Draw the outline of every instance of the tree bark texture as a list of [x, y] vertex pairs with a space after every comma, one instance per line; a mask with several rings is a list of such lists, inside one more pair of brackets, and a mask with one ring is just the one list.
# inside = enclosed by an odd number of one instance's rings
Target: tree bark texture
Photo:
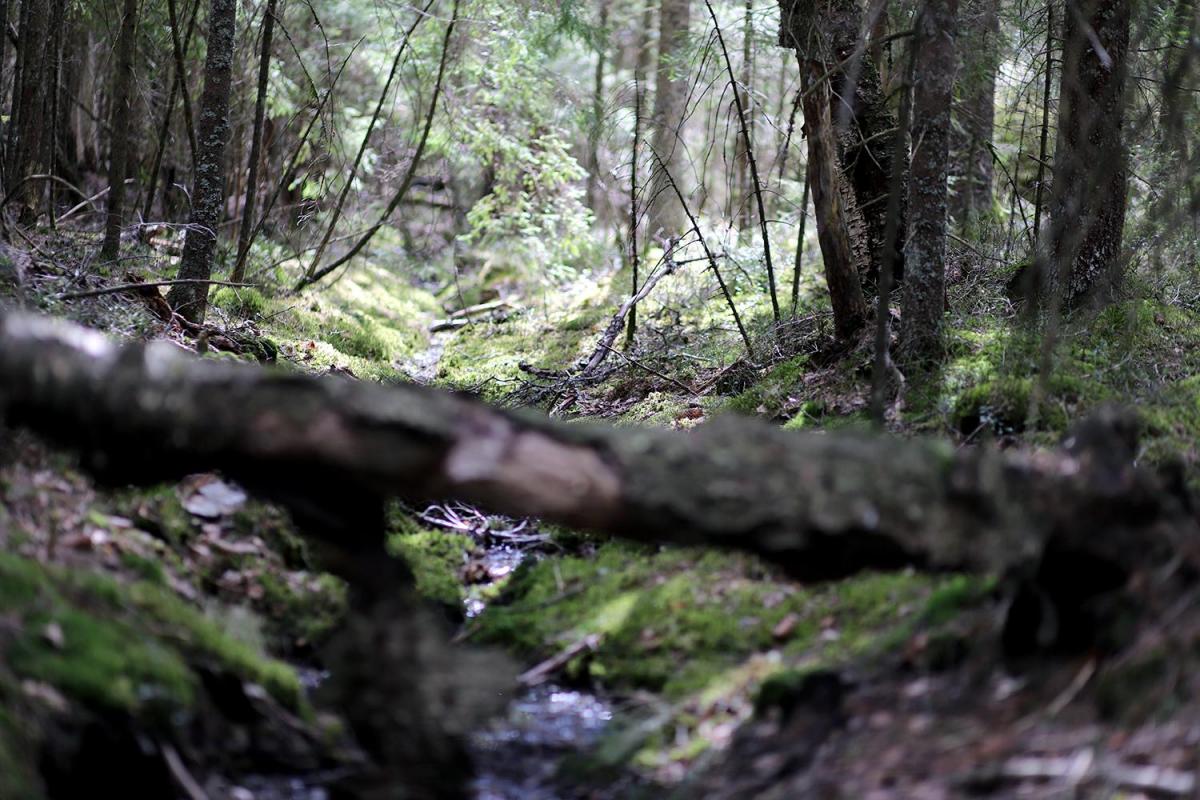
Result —
[[1125, 218], [1128, 175], [1127, 156], [1122, 130], [1125, 110], [1125, 89], [1130, 30], [1130, 4], [1124, 0], [1086, 0], [1068, 9], [1064, 21], [1064, 63], [1060, 89], [1060, 111], [1054, 177], [1051, 188], [1052, 269], [1047, 277], [1056, 287], [1054, 294], [1071, 307], [1088, 296], [1108, 295], [1121, 280], [1121, 248]]
[[1095, 578], [1089, 565], [1103, 563], [1108, 583], [1155, 556], [1198, 563], [1195, 524], [1183, 500], [1148, 471], [1132, 466], [1138, 445], [1127, 418], [1084, 424], [1062, 452], [1006, 452], [860, 434], [804, 434], [737, 417], [722, 417], [691, 432], [559, 424], [531, 414], [496, 409], [466, 397], [415, 385], [386, 386], [336, 377], [317, 378], [242, 364], [195, 359], [168, 342], [117, 346], [97, 333], [40, 317], [11, 313], [0, 317], [0, 416], [83, 451], [89, 465], [124, 483], [154, 481], [216, 468], [263, 494], [308, 509], [344, 507], [346, 498], [396, 495], [415, 500], [454, 497], [511, 515], [527, 515], [649, 542], [709, 545], [755, 552], [801, 579], [831, 579], [863, 569], [914, 565], [923, 569], [1030, 573], [1047, 552], [1083, 554], [1046, 579], [1060, 591]]
[[909, 365], [931, 365], [942, 355], [942, 324], [945, 306], [945, 269], [948, 178], [952, 92], [955, 80], [955, 48], [957, 0], [928, 0], [918, 16], [915, 42], [916, 65], [912, 99], [913, 107], [912, 147], [908, 191], [909, 226], [905, 256], [908, 272], [903, 288], [903, 315], [901, 319], [901, 357]]
[[996, 76], [999, 58], [1000, 34], [996, 0], [969, 0], [962, 8], [958, 46], [960, 70], [953, 102], [953, 123], [951, 145], [951, 176], [954, 180], [950, 197], [950, 214], [960, 225], [969, 223], [990, 211], [993, 204], [994, 165], [990, 146], [993, 140], [994, 126]]
[[121, 24], [116, 50], [116, 61], [113, 72], [110, 152], [108, 172], [109, 186], [107, 201], [105, 232], [99, 259], [105, 262], [115, 261], [119, 255], [123, 216], [127, 163], [130, 159], [130, 129], [133, 124], [130, 112], [130, 101], [137, 22], [137, 0], [124, 0]]
[[869, 313], [860, 278], [860, 262], [853, 249], [842, 193], [838, 187], [844, 183], [838, 170], [837, 152], [830, 115], [829, 82], [815, 80], [819, 64], [801, 60], [804, 126], [808, 150], [806, 179], [811, 192], [824, 272], [833, 310], [835, 331], [839, 339], [847, 340], [864, 325]]
[[[651, 122], [653, 130], [651, 146], [681, 190], [686, 192], [685, 165], [686, 148], [683, 139], [689, 87], [689, 71], [687, 67], [691, 0], [661, 0], [659, 8], [659, 38], [654, 99]], [[685, 226], [684, 215], [660, 170], [656, 170], [650, 184], [647, 233], [651, 237], [674, 237], [683, 233]]]
[[245, 267], [255, 215], [264, 127], [265, 109], [269, 84], [271, 52], [276, 10], [276, 0], [268, 0], [264, 14], [255, 111], [249, 158], [247, 183], [235, 265], [231, 277], [232, 282], [244, 281]]
[[[868, 254], [863, 277], [867, 284], [876, 283], [884, 257], [887, 222], [887, 203], [894, 156], [890, 146], [897, 119], [886, 100], [879, 71], [869, 48], [863, 46], [864, 13], [859, 0], [780, 0], [781, 14], [780, 45], [795, 48], [801, 59], [821, 66], [818, 72], [830, 81], [831, 118], [837, 134], [841, 172], [847, 184], [843, 193], [843, 204], [855, 206], [849, 216], [860, 216], [865, 230], [865, 242], [858, 246]], [[903, 246], [905, 231], [903, 204], [895, 239], [886, 245], [892, 248], [894, 276], [898, 281], [903, 275]]]
[[[46, 0], [23, 0], [20, 7], [19, 24], [7, 144], [7, 184], [14, 187], [25, 177], [35, 171], [44, 126], [43, 103], [45, 88], [43, 77], [47, 59], [47, 31], [50, 13]], [[27, 183], [16, 197], [22, 222], [32, 222], [36, 205], [36, 188]]]
[[[206, 280], [210, 278], [219, 225], [223, 208], [223, 177], [224, 153], [230, 130], [230, 92], [237, 6], [235, 0], [211, 0], [204, 84], [197, 127], [198, 149], [192, 196], [193, 207], [178, 274], [179, 278]], [[206, 312], [208, 287], [200, 284], [174, 286], [166, 298], [178, 314], [193, 322], [203, 322]]]

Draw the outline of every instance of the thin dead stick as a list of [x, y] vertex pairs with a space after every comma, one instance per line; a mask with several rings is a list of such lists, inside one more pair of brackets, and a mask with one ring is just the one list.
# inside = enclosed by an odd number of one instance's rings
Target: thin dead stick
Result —
[[263, 229], [284, 189], [291, 183], [303, 149], [316, 123], [320, 118], [327, 102], [331, 96], [345, 68], [354, 54], [365, 39], [363, 36], [358, 40], [342, 62], [332, 79], [326, 91], [320, 98], [307, 126], [294, 147], [287, 167], [282, 174], [279, 181], [264, 208], [249, 238], [248, 247], [252, 246]]
[[650, 152], [658, 167], [679, 201], [702, 248], [730, 309], [739, 332], [747, 349], [749, 359], [753, 362], [754, 356], [752, 343], [744, 326], [730, 292], [717, 265], [717, 260], [709, 248], [700, 228], [697, 220], [687, 203], [682, 193], [666, 165], [652, 146]]
[[774, 320], [779, 323], [781, 317], [767, 226], [767, 217], [763, 200], [762, 189], [745, 111], [724, 40], [722, 31], [716, 17], [715, 12], [709, 0], [704, 0], [714, 26], [718, 43], [724, 59], [729, 80], [729, 84], [733, 91], [734, 100], [751, 175], [759, 218], [760, 230], [764, 251], [764, 256]]
[[124, 284], [92, 290], [68, 293], [57, 295], [55, 299], [64, 300], [89, 298], [139, 289], [188, 284], [186, 285], [196, 284], [233, 287], [240, 288], [257, 288], [257, 284], [215, 280], [193, 279], [173, 279], [160, 281]]
[[666, 276], [673, 273], [677, 267], [669, 258], [668, 252], [667, 268], [653, 274], [638, 291], [624, 302], [612, 319], [602, 335], [597, 347], [587, 361], [580, 375], [585, 376], [592, 374], [601, 366], [621, 330], [626, 317], [634, 312], [638, 303], [647, 297], [652, 289]]
[[417, 18], [406, 31], [393, 60], [391, 68], [379, 97], [367, 129], [361, 141], [355, 157], [333, 210], [323, 236], [317, 248], [305, 276], [310, 278], [319, 267], [321, 259], [332, 237], [349, 193], [353, 185], [373, 132], [377, 124], [412, 35], [420, 24], [426, 17], [435, 0], [430, 0], [419, 12]]
[[[86, 206], [91, 206], [96, 213], [100, 213], [100, 209], [96, 207], [95, 201], [107, 195], [111, 187], [106, 187], [92, 196], [87, 197], [79, 203], [64, 213], [55, 220], [56, 224], [60, 224], [67, 219]], [[133, 179], [127, 179], [129, 182]]]
[[0, 201], [0, 208], [6, 207], [15, 194], [27, 183], [39, 180], [47, 181], [60, 184], [74, 192], [82, 198], [87, 198], [86, 194], [75, 186], [59, 176], [50, 174], [36, 174], [23, 177]]
[[401, 183], [385, 210], [378, 220], [355, 244], [346, 254], [329, 265], [305, 276], [293, 287], [293, 292], [297, 292], [318, 281], [355, 257], [385, 224], [405, 197], [413, 181], [428, 139], [436, 111], [450, 51], [451, 38], [459, 17], [459, 0], [455, 0], [450, 18], [443, 37], [441, 55], [430, 101], [429, 109], [420, 138]]
[[658, 377], [674, 385], [690, 395], [695, 395], [698, 393], [690, 387], [678, 380], [666, 375], [660, 371], [653, 368], [602, 342], [601, 347], [608, 351], [617, 355], [633, 366]]

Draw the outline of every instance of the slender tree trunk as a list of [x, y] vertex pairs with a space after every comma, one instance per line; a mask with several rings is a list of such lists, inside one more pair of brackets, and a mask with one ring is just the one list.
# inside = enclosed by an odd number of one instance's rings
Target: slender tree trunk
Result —
[[[197, 135], [195, 127], [187, 81], [188, 72], [185, 62], [187, 45], [180, 40], [176, 4], [176, 0], [167, 0], [167, 5], [171, 30], [173, 55], [175, 60], [175, 70], [182, 102], [185, 128], [187, 133], [192, 162], [193, 172], [197, 169], [198, 150]], [[193, 22], [200, 0], [195, 0], [196, 5], [193, 10]]]
[[803, 177], [803, 186], [800, 217], [797, 236], [796, 252], [793, 271], [791, 313], [794, 318], [798, 311], [799, 285], [802, 271], [809, 203], [811, 188], [808, 171], [805, 167]]
[[234, 283], [244, 281], [245, 264], [253, 228], [258, 185], [266, 102], [269, 80], [271, 49], [277, 0], [268, 0], [262, 25], [262, 40], [254, 121], [250, 148], [246, 194], [239, 233], [238, 251], [231, 279]]
[[[1035, 247], [1041, 248], [1040, 234], [1042, 214], [1043, 216], [1046, 179], [1046, 166], [1049, 155], [1049, 129], [1053, 68], [1054, 0], [1046, 0], [1046, 28], [1044, 62], [1044, 80], [1042, 98], [1042, 116], [1039, 143], [1037, 181], [1035, 197], [1033, 236]], [[1028, 287], [1033, 293], [1037, 287]], [[1036, 277], [1031, 270], [1030, 275]]]
[[739, 82], [740, 86], [734, 88], [739, 92], [742, 108], [745, 114], [747, 127], [744, 141], [739, 141], [736, 151], [736, 185], [733, 193], [737, 211], [738, 228], [742, 231], [748, 231], [753, 223], [752, 204], [754, 200], [754, 189], [750, 175], [748, 154], [753, 147], [754, 139], [754, 120], [752, 87], [754, 83], [753, 18], [753, 0], [745, 0], [743, 19], [742, 66]]
[[[24, 0], [21, 5], [20, 23], [12, 103], [8, 131], [8, 184], [14, 186], [33, 171], [41, 152], [40, 146], [44, 127], [44, 82], [43, 78], [47, 47], [47, 29], [50, 15], [46, 0]], [[36, 188], [28, 184], [20, 190], [16, 198], [22, 222], [32, 222], [36, 205]]]
[[994, 134], [995, 92], [999, 55], [999, 20], [996, 0], [969, 0], [963, 11], [961, 29], [958, 39], [961, 66], [953, 108], [954, 122], [951, 149], [953, 161], [951, 169], [955, 181], [950, 199], [950, 214], [960, 224], [966, 224], [991, 210], [993, 202], [993, 159], [990, 147]]
[[1076, 304], [1086, 296], [1107, 295], [1121, 282], [1121, 255], [1128, 175], [1127, 154], [1122, 131], [1131, 9], [1127, 0], [1085, 0], [1069, 10], [1064, 19], [1064, 64], [1060, 92], [1060, 112], [1052, 193], [1052, 228], [1057, 232], [1053, 244], [1051, 280], [1060, 285], [1056, 291], [1068, 306]]
[[[631, 269], [632, 273], [630, 297], [635, 299], [639, 291], [639, 277], [640, 256], [637, 231], [639, 214], [638, 191], [638, 177], [640, 140], [642, 133], [642, 84], [643, 76], [640, 69], [635, 66], [634, 83], [634, 122], [633, 137], [631, 145], [630, 178], [629, 234]], [[626, 349], [632, 347], [636, 334], [637, 320], [636, 316], [637, 306], [634, 302], [630, 308], [627, 319], [626, 336]]]
[[[653, 129], [651, 146], [677, 184], [683, 180], [686, 151], [683, 139], [689, 85], [687, 64], [691, 0], [661, 0], [659, 7], [659, 36], [654, 103], [651, 122]], [[656, 173], [651, 177], [647, 232], [652, 237], [675, 237], [685, 229], [684, 215], [667, 183], [666, 177]], [[687, 191], [686, 182], [678, 187], [683, 192]]]
[[122, 227], [126, 170], [129, 159], [130, 129], [133, 123], [130, 107], [130, 101], [137, 22], [137, 0], [125, 0], [116, 52], [116, 60], [112, 84], [112, 112], [110, 117], [111, 137], [108, 175], [109, 181], [105, 233], [100, 255], [101, 261], [110, 262], [118, 259]]
[[[218, 229], [223, 209], [223, 171], [225, 150], [230, 130], [230, 94], [235, 38], [237, 0], [211, 0], [209, 30], [204, 76], [204, 87], [200, 101], [200, 124], [197, 133], [197, 162], [192, 194], [192, 212], [177, 277], [204, 280], [210, 279]], [[171, 306], [184, 318], [194, 322], [203, 322], [206, 312], [208, 286], [190, 284], [172, 287], [167, 298]]]
[[[169, 91], [163, 114], [163, 120], [160, 126], [157, 145], [150, 172], [146, 199], [143, 208], [143, 217], [149, 219], [152, 213], [158, 185], [162, 162], [170, 136], [170, 127], [176, 101], [184, 84], [179, 75], [177, 64], [173, 63]], [[192, 7], [182, 45], [183, 52], [188, 51], [201, 0], [193, 0]]]
[[822, 68], [819, 62], [810, 62], [801, 60], [804, 128], [808, 144], [806, 179], [811, 191], [825, 275], [833, 311], [835, 332], [840, 339], [847, 340], [863, 327], [869, 313], [851, 241], [839, 185], [841, 181], [830, 109], [828, 81], [819, 79]]
[[955, 80], [955, 44], [957, 0], [927, 0], [924, 10], [919, 14], [915, 43], [916, 66], [913, 93], [913, 143], [908, 186], [909, 229], [906, 244], [906, 266], [901, 327], [901, 355], [906, 364], [923, 367], [937, 362], [942, 354], [942, 326], [945, 304], [945, 266], [948, 175], [952, 92]]
[[[51, 175], [57, 175], [59, 170], [58, 149], [60, 141], [60, 103], [62, 75], [63, 45], [67, 13], [67, 0], [53, 0], [53, 15], [51, 21], [48, 56], [50, 73], [45, 101], [48, 133], [43, 144], [46, 172]], [[54, 181], [46, 181], [46, 206], [49, 228], [56, 229], [56, 200], [58, 193], [58, 184]]]
[[601, 40], [597, 46], [592, 103], [592, 113], [588, 141], [588, 168], [586, 194], [587, 201], [594, 215], [598, 216], [600, 212], [601, 202], [598, 192], [601, 183], [599, 179], [600, 166], [599, 145], [603, 123], [604, 93], [604, 83], [609, 43], [608, 25], [610, 4], [602, 1], [599, 22]]

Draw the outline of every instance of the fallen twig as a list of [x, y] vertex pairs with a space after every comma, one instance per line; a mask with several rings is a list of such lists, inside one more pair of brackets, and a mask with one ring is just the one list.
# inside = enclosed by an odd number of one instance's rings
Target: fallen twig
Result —
[[517, 680], [519, 684], [526, 687], [539, 685], [544, 682], [552, 675], [567, 665], [573, 658], [586, 651], [594, 651], [598, 649], [602, 637], [598, 634], [590, 634], [572, 644], [556, 655], [540, 663], [518, 676]]
[[601, 343], [601, 347], [619, 356], [632, 365], [671, 383], [691, 395], [696, 395], [695, 390], [678, 380], [670, 377], [659, 371], [643, 363], [638, 361], [606, 344]]
[[141, 289], [184, 284], [202, 284], [243, 288], [257, 288], [257, 284], [217, 280], [195, 279], [173, 279], [164, 281], [130, 283], [86, 291], [65, 293], [58, 295], [56, 299], [63, 300], [87, 298]]

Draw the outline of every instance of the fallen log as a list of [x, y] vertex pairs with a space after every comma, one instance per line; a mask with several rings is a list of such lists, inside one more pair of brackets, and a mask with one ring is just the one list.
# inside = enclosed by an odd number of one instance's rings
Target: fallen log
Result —
[[534, 414], [497, 409], [468, 397], [416, 385], [383, 385], [193, 358], [166, 342], [116, 344], [95, 332], [47, 318], [11, 313], [0, 316], [0, 417], [79, 449], [93, 466], [132, 482], [215, 469], [291, 505], [345, 507], [344, 496], [463, 500], [507, 515], [536, 517], [647, 542], [717, 546], [754, 552], [800, 579], [833, 579], [862, 569], [899, 567], [1035, 575], [1055, 602], [1073, 602], [1121, 586], [1138, 566], [1179, 558], [1195, 565], [1196, 530], [1185, 500], [1151, 471], [1133, 467], [1132, 432], [1126, 417], [1112, 414], [1085, 427], [1059, 452], [1010, 452], [864, 434], [793, 433], [755, 420], [727, 416], [688, 432], [555, 423]]

